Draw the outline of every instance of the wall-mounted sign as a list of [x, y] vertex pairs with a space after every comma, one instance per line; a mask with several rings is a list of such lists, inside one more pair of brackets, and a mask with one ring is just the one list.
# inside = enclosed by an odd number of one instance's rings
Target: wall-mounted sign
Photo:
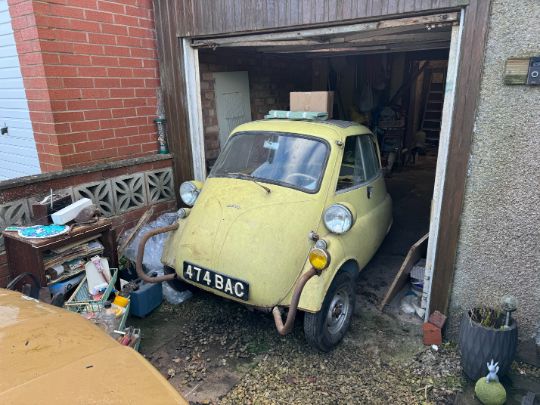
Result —
[[532, 57], [528, 58], [509, 58], [506, 62], [504, 77], [504, 83], [510, 85], [540, 85], [540, 57]]

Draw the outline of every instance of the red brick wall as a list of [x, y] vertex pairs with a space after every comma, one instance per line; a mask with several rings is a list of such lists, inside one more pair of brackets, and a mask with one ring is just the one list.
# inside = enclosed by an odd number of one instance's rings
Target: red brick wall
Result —
[[120, 0], [114, 1], [92, 0], [9, 0], [9, 7], [18, 51], [42, 170], [49, 171], [155, 153], [156, 149], [156, 128], [153, 120], [156, 116], [156, 94], [159, 84], [154, 26], [151, 0]]
[[289, 92], [294, 91], [308, 91], [311, 87], [312, 69], [310, 64], [295, 58], [252, 52], [240, 52], [227, 49], [221, 50], [201, 50], [199, 54], [201, 78], [201, 93], [203, 120], [203, 125], [205, 136], [205, 151], [207, 160], [215, 159], [220, 152], [219, 133], [213, 76], [213, 72], [236, 71], [248, 71], [250, 90], [252, 120], [262, 119], [267, 112], [272, 109], [289, 109]]

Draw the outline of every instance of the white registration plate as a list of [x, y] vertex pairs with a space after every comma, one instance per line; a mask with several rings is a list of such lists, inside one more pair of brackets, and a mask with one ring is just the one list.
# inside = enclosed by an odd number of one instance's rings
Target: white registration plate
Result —
[[249, 297], [249, 284], [246, 282], [232, 278], [227, 276], [201, 267], [188, 262], [184, 262], [183, 267], [183, 277], [186, 279], [222, 292], [233, 297], [248, 301]]

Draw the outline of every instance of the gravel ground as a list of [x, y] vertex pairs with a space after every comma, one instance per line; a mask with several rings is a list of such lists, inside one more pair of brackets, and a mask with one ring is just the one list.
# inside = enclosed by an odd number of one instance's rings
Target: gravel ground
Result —
[[385, 404], [443, 404], [452, 402], [462, 383], [458, 356], [453, 346], [443, 345], [438, 351], [422, 346], [419, 326], [404, 323], [376, 310], [366, 297], [357, 294], [357, 308], [350, 331], [340, 346], [331, 353], [319, 353], [307, 345], [303, 336], [302, 318], [297, 318], [294, 332], [285, 337], [278, 336], [270, 315], [251, 311], [241, 306], [204, 293], [196, 293], [193, 299], [177, 307], [164, 304], [147, 319], [131, 321], [143, 329], [142, 352], [191, 403], [252, 404], [343, 404], [348, 403]]

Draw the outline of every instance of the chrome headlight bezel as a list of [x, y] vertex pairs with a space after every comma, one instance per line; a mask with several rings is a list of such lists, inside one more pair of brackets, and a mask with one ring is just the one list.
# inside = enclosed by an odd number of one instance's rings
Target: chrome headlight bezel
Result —
[[179, 190], [180, 198], [185, 204], [189, 206], [193, 206], [201, 190], [191, 181], [187, 181], [182, 183]]
[[323, 221], [326, 227], [331, 233], [338, 234], [343, 234], [350, 230], [354, 222], [354, 217], [352, 213], [349, 208], [342, 204], [333, 204], [325, 210], [323, 217]]

